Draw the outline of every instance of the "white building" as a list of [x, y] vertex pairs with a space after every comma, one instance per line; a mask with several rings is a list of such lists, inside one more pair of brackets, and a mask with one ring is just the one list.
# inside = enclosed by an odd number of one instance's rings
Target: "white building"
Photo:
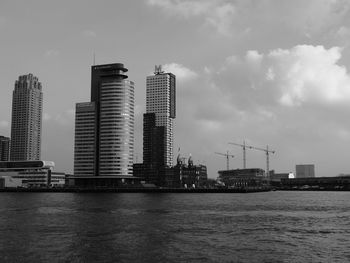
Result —
[[61, 187], [65, 186], [65, 173], [57, 173], [53, 172], [54, 166], [54, 162], [48, 161], [11, 161], [9, 162], [0, 162], [0, 187], [4, 188], [9, 187], [45, 187], [49, 186], [52, 187]]

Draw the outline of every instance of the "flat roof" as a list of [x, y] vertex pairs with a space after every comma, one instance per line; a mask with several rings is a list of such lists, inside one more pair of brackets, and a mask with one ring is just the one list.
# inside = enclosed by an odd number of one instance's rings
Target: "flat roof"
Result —
[[71, 179], [142, 179], [142, 177], [130, 176], [124, 175], [126, 176], [76, 176], [72, 175], [74, 176], [69, 176], [66, 178]]

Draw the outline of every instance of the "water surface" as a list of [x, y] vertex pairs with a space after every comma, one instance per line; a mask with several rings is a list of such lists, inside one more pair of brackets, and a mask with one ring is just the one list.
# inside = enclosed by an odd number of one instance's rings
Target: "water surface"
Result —
[[107, 193], [0, 193], [0, 250], [1, 262], [192, 262], [350, 262], [350, 192], [282, 192], [239, 194], [213, 194]]

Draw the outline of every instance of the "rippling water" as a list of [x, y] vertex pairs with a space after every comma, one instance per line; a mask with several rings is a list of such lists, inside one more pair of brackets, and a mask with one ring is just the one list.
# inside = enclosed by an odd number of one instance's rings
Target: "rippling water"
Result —
[[0, 193], [0, 262], [184, 262], [350, 262], [350, 192], [270, 192], [268, 193], [234, 194], [149, 194], [121, 193], [117, 194], [23, 193]]

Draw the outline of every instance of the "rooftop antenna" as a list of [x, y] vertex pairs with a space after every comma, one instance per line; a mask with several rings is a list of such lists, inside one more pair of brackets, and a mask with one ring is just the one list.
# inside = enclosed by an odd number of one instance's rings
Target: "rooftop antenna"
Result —
[[164, 71], [162, 69], [162, 65], [155, 65], [155, 69], [154, 74], [156, 75], [164, 73]]
[[95, 50], [93, 53], [93, 65], [95, 66], [96, 65], [95, 62]]

